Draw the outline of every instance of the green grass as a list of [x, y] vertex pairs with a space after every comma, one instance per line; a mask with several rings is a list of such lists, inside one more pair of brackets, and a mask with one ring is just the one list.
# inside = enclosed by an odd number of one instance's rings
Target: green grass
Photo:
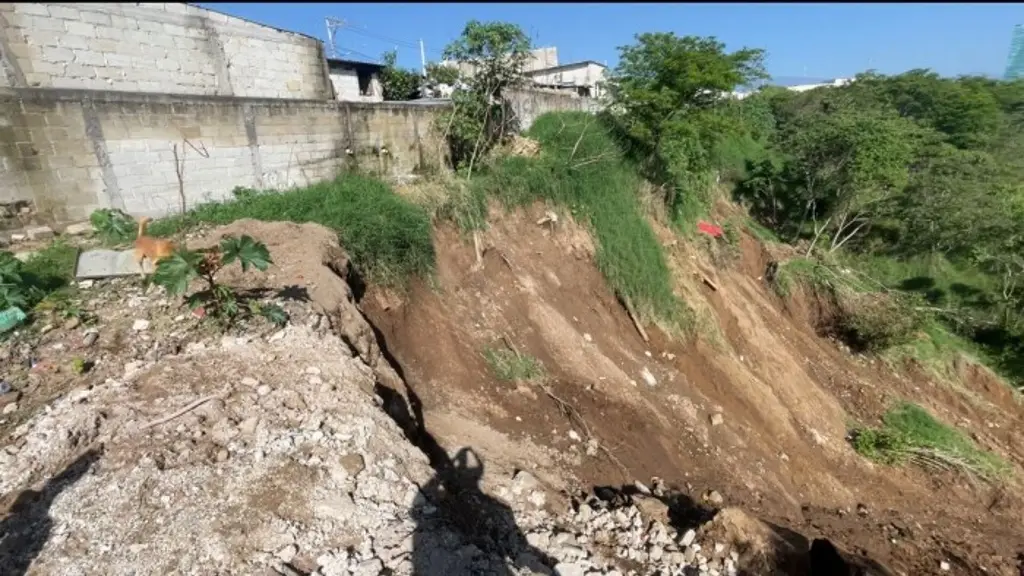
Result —
[[671, 274], [659, 241], [645, 218], [637, 195], [641, 186], [641, 180], [634, 166], [625, 160], [609, 132], [596, 116], [575, 112], [546, 113], [536, 120], [526, 135], [541, 142], [540, 158], [505, 157], [472, 178], [470, 198], [475, 198], [479, 207], [479, 198], [495, 198], [508, 208], [525, 206], [539, 200], [565, 207], [577, 220], [590, 225], [597, 244], [596, 264], [613, 290], [630, 302], [643, 317], [662, 320], [670, 327], [686, 330], [692, 327], [692, 314], [686, 305], [673, 294]]
[[412, 276], [429, 277], [434, 269], [435, 253], [432, 241], [430, 215], [426, 210], [395, 194], [389, 186], [379, 180], [359, 175], [344, 175], [335, 179], [288, 192], [257, 192], [237, 193], [235, 199], [227, 202], [202, 204], [187, 213], [185, 217], [177, 216], [155, 221], [150, 228], [151, 234], [165, 236], [199, 223], [223, 225], [244, 218], [270, 221], [315, 222], [337, 231], [340, 242], [369, 282], [400, 287]]
[[931, 469], [959, 471], [971, 474], [990, 480], [1005, 476], [1011, 468], [998, 456], [980, 449], [963, 433], [935, 419], [924, 409], [914, 403], [902, 402], [888, 411], [883, 417], [883, 426], [878, 428], [863, 428], [855, 431], [853, 445], [856, 451], [867, 458], [891, 465], [909, 462]]
[[774, 231], [762, 225], [752, 218], [747, 217], [744, 222], [747, 230], [756, 238], [763, 243], [782, 243], [782, 241]]
[[499, 380], [511, 382], [535, 380], [542, 377], [544, 373], [543, 367], [539, 361], [527, 355], [520, 355], [505, 348], [485, 348], [482, 354], [495, 375]]
[[58, 239], [46, 247], [32, 255], [21, 267], [21, 273], [24, 283], [30, 291], [36, 294], [35, 303], [49, 294], [68, 286], [73, 278], [77, 252], [77, 248], [62, 239]]

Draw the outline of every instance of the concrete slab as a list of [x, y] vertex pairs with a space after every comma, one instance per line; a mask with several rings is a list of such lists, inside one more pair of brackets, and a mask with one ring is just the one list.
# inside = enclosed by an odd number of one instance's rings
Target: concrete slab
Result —
[[[80, 253], [76, 262], [75, 279], [95, 279], [115, 277], [134, 276], [139, 275], [139, 269], [133, 259], [133, 250], [92, 249]], [[155, 269], [147, 259], [144, 263], [144, 269], [147, 274], [151, 274]]]

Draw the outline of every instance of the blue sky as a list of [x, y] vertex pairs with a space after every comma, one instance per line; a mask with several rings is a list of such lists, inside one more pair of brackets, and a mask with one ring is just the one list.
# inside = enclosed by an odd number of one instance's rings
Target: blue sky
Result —
[[768, 71], [776, 77], [832, 78], [849, 76], [872, 67], [888, 75], [914, 68], [930, 68], [943, 75], [980, 74], [1002, 77], [1014, 23], [1024, 23], [1024, 4], [578, 4], [532, 3], [515, 4], [425, 3], [402, 4], [206, 3], [202, 6], [326, 40], [325, 16], [346, 20], [352, 28], [340, 30], [337, 46], [353, 59], [365, 59], [363, 55], [376, 56], [398, 45], [400, 65], [419, 67], [418, 40], [424, 40], [428, 61], [439, 59], [445, 45], [458, 36], [467, 19], [517, 22], [531, 37], [535, 46], [557, 46], [560, 63], [589, 59], [616, 65], [618, 46], [631, 43], [636, 32], [672, 31], [680, 35], [717, 36], [730, 50], [746, 46], [766, 49]]

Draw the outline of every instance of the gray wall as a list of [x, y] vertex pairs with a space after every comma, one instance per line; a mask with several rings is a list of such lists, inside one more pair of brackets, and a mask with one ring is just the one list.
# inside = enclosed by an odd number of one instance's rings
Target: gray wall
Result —
[[[145, 94], [124, 92], [19, 88], [0, 88], [0, 205], [30, 200], [41, 222], [59, 222], [84, 219], [97, 207], [115, 207], [136, 215], [160, 216], [178, 211], [179, 197], [173, 147], [185, 158], [183, 181], [188, 205], [227, 198], [234, 186], [279, 189], [310, 184], [354, 167], [390, 175], [442, 168], [442, 147], [433, 122], [435, 115], [451, 110], [447, 104], [367, 103]], [[384, 145], [390, 154], [379, 155], [376, 148]], [[195, 149], [206, 150], [206, 158]]]
[[85, 4], [42, 3], [4, 3], [0, 5], [0, 86], [83, 89], [269, 98], [330, 99], [334, 94], [327, 75], [322, 43], [313, 38], [180, 3], [107, 3]]

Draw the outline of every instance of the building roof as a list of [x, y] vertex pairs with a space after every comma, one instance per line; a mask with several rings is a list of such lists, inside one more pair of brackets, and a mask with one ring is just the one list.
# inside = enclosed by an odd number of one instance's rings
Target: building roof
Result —
[[607, 66], [599, 62], [592, 60], [585, 60], [583, 61], [575, 62], [552, 67], [533, 70], [526, 72], [526, 75], [535, 75], [556, 72], [563, 70], [585, 66], [591, 64], [605, 68], [607, 68]]
[[329, 68], [336, 67], [362, 69], [372, 71], [379, 71], [386, 67], [381, 64], [377, 63], [344, 59], [332, 58], [327, 58]]

